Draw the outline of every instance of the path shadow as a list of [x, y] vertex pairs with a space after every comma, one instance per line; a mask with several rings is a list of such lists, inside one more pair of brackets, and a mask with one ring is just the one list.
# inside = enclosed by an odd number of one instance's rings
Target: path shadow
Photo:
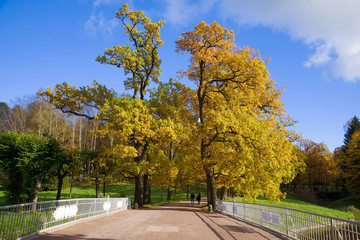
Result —
[[83, 239], [90, 240], [114, 240], [116, 239], [108, 238], [89, 238], [85, 236], [87, 235], [79, 234], [70, 235], [60, 234], [55, 234], [57, 235], [51, 234], [42, 233], [38, 235], [28, 239], [31, 240], [79, 240]]
[[206, 204], [206, 202], [201, 202], [200, 204], [194, 203], [196, 204], [191, 204], [190, 201], [183, 201], [181, 202], [171, 203], [167, 203], [161, 204], [155, 207], [151, 208], [143, 208], [140, 210], [147, 210], [151, 211], [152, 210], [156, 210], [177, 211], [185, 211], [192, 212], [205, 211], [202, 209]]

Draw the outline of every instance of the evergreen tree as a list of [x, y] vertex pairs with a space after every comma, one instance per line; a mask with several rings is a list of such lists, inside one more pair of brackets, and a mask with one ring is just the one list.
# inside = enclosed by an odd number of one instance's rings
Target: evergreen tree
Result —
[[344, 142], [343, 149], [346, 153], [347, 152], [349, 143], [354, 133], [358, 130], [360, 130], [360, 121], [358, 117], [355, 116], [345, 124], [344, 128], [345, 132], [344, 137]]

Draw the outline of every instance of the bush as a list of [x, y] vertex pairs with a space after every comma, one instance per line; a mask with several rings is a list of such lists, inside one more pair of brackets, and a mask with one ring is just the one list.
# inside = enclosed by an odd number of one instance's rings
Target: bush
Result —
[[[58, 186], [58, 181], [57, 177], [46, 177], [43, 181], [41, 188], [41, 191], [56, 191]], [[63, 181], [62, 189], [63, 189], [67, 188], [70, 184], [69, 183], [69, 178], [68, 176], [64, 178]]]
[[7, 184], [8, 178], [6, 174], [4, 172], [0, 171], [0, 185], [4, 185], [6, 182]]
[[348, 211], [353, 213], [356, 220], [359, 220], [360, 218], [360, 209], [356, 208], [355, 206], [351, 205], [352, 206], [348, 206], [347, 209]]

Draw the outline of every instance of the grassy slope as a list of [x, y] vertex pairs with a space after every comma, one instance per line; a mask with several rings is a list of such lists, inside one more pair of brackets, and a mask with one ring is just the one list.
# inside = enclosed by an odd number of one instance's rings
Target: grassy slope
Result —
[[[304, 199], [301, 198], [291, 193], [288, 193], [285, 199], [282, 199], [278, 202], [271, 202], [265, 199], [259, 199], [258, 198], [257, 203], [262, 204], [282, 207], [300, 210], [334, 217], [345, 219], [353, 218], [354, 214], [346, 209], [335, 208], [333, 209], [328, 207], [324, 207], [320, 205], [317, 203]], [[237, 201], [241, 202], [243, 198], [236, 198], [236, 202]]]
[[351, 211], [354, 215], [356, 221], [360, 221], [360, 202], [356, 201], [351, 197], [347, 197], [327, 204], [327, 207], [340, 210], [343, 211]]

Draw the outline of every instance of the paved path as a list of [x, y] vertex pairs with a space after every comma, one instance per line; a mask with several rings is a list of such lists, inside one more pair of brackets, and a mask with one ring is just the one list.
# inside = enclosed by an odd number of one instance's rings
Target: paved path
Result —
[[136, 210], [127, 210], [79, 222], [75, 224], [48, 232], [45, 232], [31, 239], [41, 240], [45, 239], [56, 240], [60, 240], [67, 239], [71, 240], [80, 239], [89, 239], [93, 240], [97, 239], [110, 240], [116, 239], [135, 240], [145, 239], [150, 240], [175, 240], [179, 239], [213, 240], [217, 239], [224, 240], [244, 239], [245, 240], [273, 240], [286, 239], [264, 230], [226, 216], [216, 213], [210, 213], [201, 209], [202, 204], [191, 205], [189, 201], [167, 204], [155, 208]]

